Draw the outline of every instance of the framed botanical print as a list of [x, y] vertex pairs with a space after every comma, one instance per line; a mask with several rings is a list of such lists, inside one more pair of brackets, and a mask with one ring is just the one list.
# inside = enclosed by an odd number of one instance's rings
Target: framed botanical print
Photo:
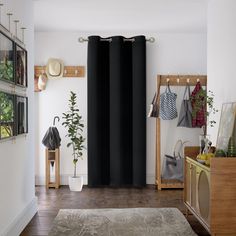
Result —
[[4, 33], [0, 32], [0, 80], [2, 80], [6, 82], [12, 83], [16, 82], [14, 80], [14, 42], [7, 36]]
[[2, 91], [0, 91], [0, 139], [3, 139], [8, 138], [14, 136], [15, 132], [14, 133], [15, 129], [15, 96], [12, 94], [7, 93]]
[[26, 97], [16, 95], [16, 133], [17, 135], [22, 134], [28, 133], [28, 98]]
[[15, 72], [16, 84], [23, 87], [27, 87], [27, 51], [23, 48], [17, 44], [16, 43], [15, 50], [15, 68], [16, 66]]

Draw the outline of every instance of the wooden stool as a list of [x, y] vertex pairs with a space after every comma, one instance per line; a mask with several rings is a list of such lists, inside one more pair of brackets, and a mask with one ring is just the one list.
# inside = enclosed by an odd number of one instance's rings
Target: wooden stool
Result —
[[[60, 184], [60, 149], [50, 150], [46, 148], [45, 153], [45, 159], [46, 177], [46, 188], [59, 188]], [[52, 182], [50, 177], [51, 177], [50, 169], [51, 164], [55, 169], [55, 180], [53, 181]]]

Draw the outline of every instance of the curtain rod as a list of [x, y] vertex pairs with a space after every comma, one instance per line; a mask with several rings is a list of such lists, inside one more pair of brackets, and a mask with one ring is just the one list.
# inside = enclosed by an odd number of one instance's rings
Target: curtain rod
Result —
[[[83, 42], [87, 42], [90, 40], [87, 38], [79, 37], [78, 40], [78, 42], [83, 43]], [[155, 38], [153, 37], [149, 37], [151, 38], [146, 39], [147, 42], [154, 43], [155, 42]], [[113, 40], [111, 38], [107, 38], [103, 39], [101, 37], [101, 41], [107, 41], [111, 42]], [[136, 40], [133, 38], [129, 38], [131, 39], [124, 39], [124, 41], [129, 41], [133, 42]]]

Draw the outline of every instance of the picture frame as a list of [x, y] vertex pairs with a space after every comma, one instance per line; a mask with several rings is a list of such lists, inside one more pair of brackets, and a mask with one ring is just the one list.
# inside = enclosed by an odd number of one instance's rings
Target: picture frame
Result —
[[25, 89], [28, 85], [27, 66], [27, 53], [26, 49], [25, 49], [21, 46], [19, 44], [15, 43], [15, 82], [17, 86], [25, 87]]
[[[28, 133], [28, 97], [23, 95], [19, 95], [12, 91], [12, 85], [17, 85], [18, 87], [27, 88], [28, 84], [27, 67], [27, 51], [21, 43], [16, 41], [13, 37], [0, 29], [0, 81], [5, 81], [8, 85], [5, 90], [0, 89], [0, 140], [7, 139], [19, 135]], [[19, 94], [25, 89], [20, 92], [20, 88], [18, 88]]]
[[217, 150], [221, 150], [225, 152], [226, 153], [227, 151], [230, 137], [236, 137], [236, 102], [229, 102], [231, 103], [226, 103], [222, 104], [222, 106], [220, 120], [218, 132], [216, 147]]
[[9, 83], [14, 84], [15, 82], [15, 44], [13, 40], [11, 38], [1, 31], [0, 32], [0, 80]]
[[28, 97], [23, 96], [19, 95], [16, 95], [15, 98], [16, 122], [16, 127], [15, 125], [16, 130], [15, 131], [16, 135], [27, 134], [28, 132]]
[[15, 95], [4, 91], [0, 90], [0, 140], [10, 138], [14, 136], [15, 136]]

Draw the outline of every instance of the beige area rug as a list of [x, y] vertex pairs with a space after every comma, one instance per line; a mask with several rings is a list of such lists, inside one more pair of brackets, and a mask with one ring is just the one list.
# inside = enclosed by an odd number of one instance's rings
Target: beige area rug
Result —
[[196, 236], [182, 213], [177, 208], [128, 208], [124, 209], [70, 209], [60, 210], [54, 221], [53, 226], [49, 234], [51, 236], [60, 236], [64, 235], [71, 236], [155, 236]]

